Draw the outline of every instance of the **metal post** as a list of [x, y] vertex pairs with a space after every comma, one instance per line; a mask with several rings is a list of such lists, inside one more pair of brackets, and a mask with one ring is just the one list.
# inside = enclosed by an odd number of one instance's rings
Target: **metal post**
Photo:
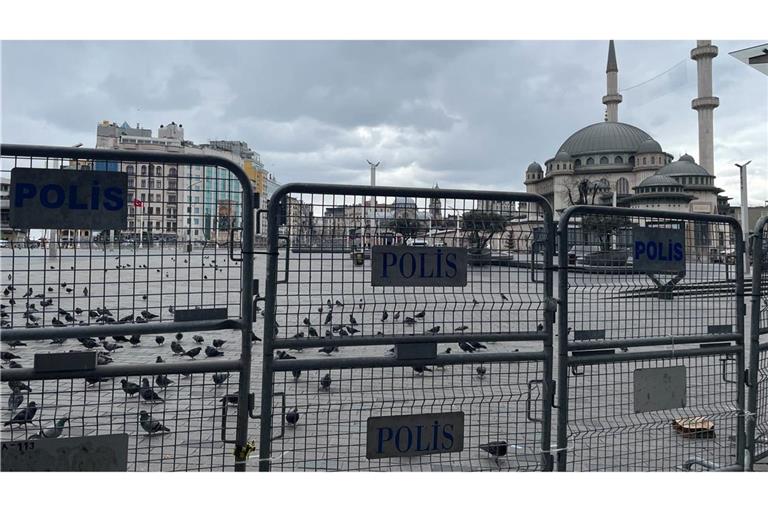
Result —
[[558, 315], [558, 373], [557, 392], [558, 398], [557, 403], [558, 413], [557, 436], [557, 472], [566, 471], [567, 453], [568, 395], [568, 282], [568, 224], [571, 217], [567, 211], [561, 216], [558, 226]]
[[750, 227], [748, 224], [748, 206], [747, 183], [747, 165], [752, 162], [750, 160], [744, 164], [735, 164], [740, 170], [741, 214], [741, 224], [745, 249], [743, 257], [744, 265], [744, 275], [749, 275], [750, 271], [748, 248], [748, 240], [750, 231]]

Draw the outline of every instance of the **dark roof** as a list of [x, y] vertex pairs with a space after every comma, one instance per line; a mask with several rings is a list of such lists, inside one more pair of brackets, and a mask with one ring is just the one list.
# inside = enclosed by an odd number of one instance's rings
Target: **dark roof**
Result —
[[534, 161], [530, 164], [529, 165], [527, 169], [528, 172], [540, 172], [542, 171], [542, 167], [539, 163]]
[[677, 161], [669, 163], [657, 171], [656, 175], [677, 176], [711, 176], [706, 169], [695, 163], [694, 159], [689, 155], [685, 154]]
[[606, 73], [611, 72], [617, 72], [618, 70], [615, 52], [614, 41], [610, 39], [609, 45], [609, 49]]
[[557, 161], [570, 161], [571, 157], [569, 153], [561, 149], [556, 155], [554, 160]]
[[653, 139], [649, 138], [640, 144], [637, 148], [637, 154], [644, 153], [661, 153], [662, 149], [659, 143]]
[[622, 122], [600, 122], [585, 127], [572, 134], [561, 146], [557, 152], [565, 151], [573, 157], [592, 153], [615, 152], [625, 152], [634, 153], [643, 142], [651, 138], [649, 134], [637, 127]]
[[667, 175], [662, 175], [656, 174], [645, 179], [638, 185], [634, 188], [640, 188], [654, 186], [671, 186], [678, 187], [682, 189], [682, 185], [678, 181], [671, 177]]

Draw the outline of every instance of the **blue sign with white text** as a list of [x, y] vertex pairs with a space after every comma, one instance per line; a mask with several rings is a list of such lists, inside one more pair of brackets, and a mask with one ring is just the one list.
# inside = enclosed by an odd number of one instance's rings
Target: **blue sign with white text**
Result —
[[676, 273], [685, 272], [686, 266], [685, 233], [683, 229], [654, 228], [634, 226], [632, 230], [633, 238], [633, 270], [649, 273]]
[[10, 197], [10, 227], [18, 229], [85, 229], [98, 230], [125, 229], [127, 225], [127, 174], [119, 172], [20, 168], [14, 168], [11, 172]]

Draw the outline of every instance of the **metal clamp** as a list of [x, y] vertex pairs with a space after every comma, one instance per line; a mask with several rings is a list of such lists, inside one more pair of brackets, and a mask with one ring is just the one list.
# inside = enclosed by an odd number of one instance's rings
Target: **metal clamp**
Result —
[[539, 423], [543, 423], [543, 418], [537, 418], [532, 416], [532, 401], [531, 396], [534, 385], [542, 384], [543, 386], [544, 381], [540, 379], [534, 379], [529, 381], [527, 385], [528, 391], [526, 401], [526, 416], [528, 420], [534, 422]]
[[729, 354], [720, 359], [721, 363], [721, 368], [722, 380], [727, 383], [738, 384], [738, 381], [736, 380], [729, 379], [727, 375], [727, 368], [729, 360], [730, 361], [735, 363], [735, 359]]
[[[285, 433], [285, 420], [286, 400], [284, 392], [273, 392], [273, 397], [277, 396], [281, 396], [281, 424], [280, 435], [270, 438], [271, 441], [277, 440], [283, 437]], [[253, 397], [253, 394], [249, 394], [249, 405], [248, 414], [250, 419], [261, 419], [261, 415], [256, 415], [252, 413], [255, 407], [255, 402], [250, 400], [250, 397]]]
[[242, 228], [230, 228], [229, 233], [229, 238], [228, 242], [229, 250], [229, 256], [231, 260], [237, 262], [241, 262], [243, 258], [235, 258], [234, 253], [234, 232], [240, 230], [238, 231], [242, 231]]
[[268, 212], [268, 210], [266, 209], [261, 209], [261, 208], [256, 210], [255, 220], [256, 230], [256, 234], [261, 234], [261, 218], [262, 214]]

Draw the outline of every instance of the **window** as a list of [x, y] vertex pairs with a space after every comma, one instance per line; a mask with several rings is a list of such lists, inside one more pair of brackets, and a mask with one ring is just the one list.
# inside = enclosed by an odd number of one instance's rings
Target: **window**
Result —
[[194, 221], [194, 223], [195, 225], [199, 225], [199, 218], [195, 218]]
[[129, 174], [134, 174], [134, 167], [132, 165], [128, 165], [127, 167], [126, 165], [126, 172]]
[[150, 177], [154, 176], [154, 170], [152, 166], [150, 166], [149, 171], [149, 175]]
[[160, 167], [157, 167], [156, 170], [156, 174], [157, 176], [161, 176], [163, 175], [162, 170]]
[[635, 163], [635, 158], [634, 156], [630, 156], [628, 162], [628, 163], [634, 167]]
[[586, 162], [586, 165], [593, 165], [594, 163], [594, 159], [591, 157], [589, 157]]
[[629, 195], [629, 183], [627, 179], [622, 177], [617, 180], [616, 185], [617, 195]]
[[198, 231], [196, 228], [194, 231], [195, 236], [196, 235], [198, 235]]
[[177, 176], [177, 172], [176, 168], [172, 167], [169, 170], [169, 176], [173, 176], [173, 177]]
[[556, 164], [556, 169], [559, 170], [560, 168], [560, 164]]
[[624, 162], [622, 157], [620, 156], [616, 156], [614, 159], [614, 163], [617, 164], [623, 164]]
[[194, 209], [194, 213], [199, 215], [200, 211], [199, 207], [195, 207]]
[[642, 160], [642, 164], [645, 165], [647, 164], [647, 157], [643, 157]]
[[579, 168], [581, 165], [581, 161], [580, 159], [576, 159], [574, 163], [574, 167], [577, 168]]
[[146, 188], [146, 179], [142, 179], [141, 182], [141, 188]]
[[146, 195], [145, 193], [141, 193], [141, 201], [145, 201], [146, 199]]
[[144, 176], [147, 174], [147, 169], [146, 165], [142, 165], [141, 168], [141, 175]]
[[609, 162], [608, 158], [605, 156], [604, 156], [600, 158], [600, 163], [601, 165], [608, 164]]

